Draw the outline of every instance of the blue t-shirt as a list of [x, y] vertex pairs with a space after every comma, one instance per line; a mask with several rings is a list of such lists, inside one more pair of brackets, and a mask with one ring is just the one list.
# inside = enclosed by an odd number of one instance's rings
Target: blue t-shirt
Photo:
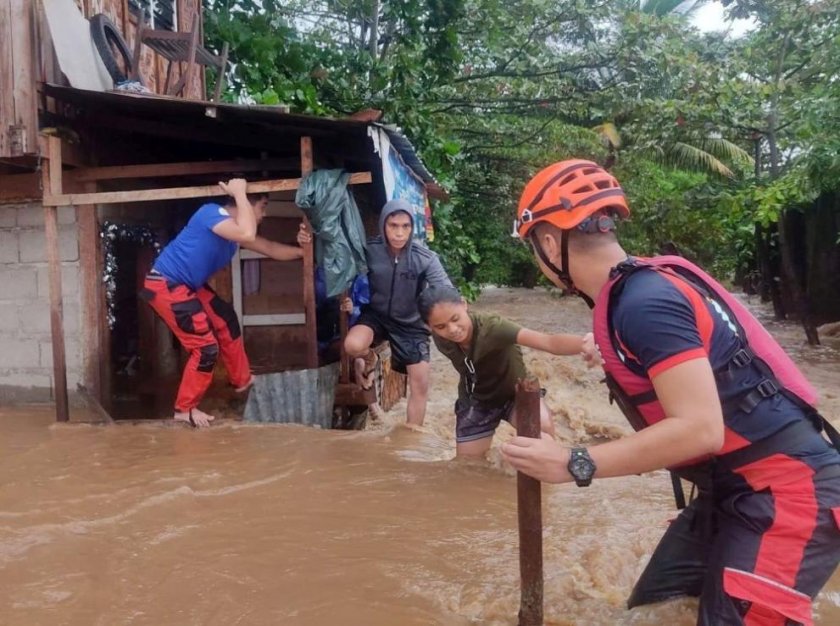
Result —
[[184, 284], [196, 291], [215, 273], [230, 262], [237, 249], [237, 244], [221, 237], [212, 231], [213, 227], [230, 216], [226, 209], [215, 203], [208, 203], [199, 208], [175, 239], [167, 245], [154, 264], [154, 269], [170, 281]]
[[[694, 358], [707, 357], [715, 371], [729, 363], [734, 355], [743, 345], [736, 326], [716, 303], [703, 297], [712, 322], [708, 352], [703, 343], [693, 307], [685, 295], [661, 273], [644, 269], [635, 272], [625, 279], [622, 291], [612, 309], [611, 323], [618, 340], [618, 351], [633, 372], [651, 379], [670, 368]], [[726, 426], [750, 441], [758, 441], [776, 432], [786, 425], [803, 418], [803, 409], [780, 393], [762, 400], [749, 414], [737, 409], [725, 417]], [[716, 381], [721, 401], [735, 398], [752, 389], [765, 378], [754, 364], [741, 368], [733, 368], [730, 381]], [[836, 462], [836, 452], [832, 451], [816, 436], [812, 445], [805, 444], [802, 449], [787, 452], [800, 458], [807, 458], [811, 467], [819, 467], [828, 462]]]

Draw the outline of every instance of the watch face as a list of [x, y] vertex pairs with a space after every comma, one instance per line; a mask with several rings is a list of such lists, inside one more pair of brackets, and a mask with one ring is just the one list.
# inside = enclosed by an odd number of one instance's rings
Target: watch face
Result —
[[574, 458], [570, 464], [569, 470], [572, 476], [580, 480], [586, 480], [591, 478], [594, 472], [594, 465], [588, 458], [577, 456], [579, 457]]

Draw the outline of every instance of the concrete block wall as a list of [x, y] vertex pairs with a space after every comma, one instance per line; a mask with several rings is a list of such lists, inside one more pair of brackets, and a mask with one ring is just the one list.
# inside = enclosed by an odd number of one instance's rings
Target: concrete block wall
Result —
[[[0, 404], [27, 401], [51, 400], [53, 396], [52, 344], [50, 321], [49, 288], [43, 209], [38, 203], [0, 205]], [[61, 206], [58, 210], [59, 250], [62, 269], [63, 306], [68, 386], [73, 391], [81, 378], [79, 249], [75, 209]]]

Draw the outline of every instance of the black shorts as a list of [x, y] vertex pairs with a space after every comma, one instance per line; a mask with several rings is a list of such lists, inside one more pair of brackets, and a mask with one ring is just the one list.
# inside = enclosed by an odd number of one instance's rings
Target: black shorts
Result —
[[456, 424], [456, 442], [461, 443], [472, 441], [492, 436], [502, 420], [511, 421], [515, 403], [513, 399], [499, 407], [488, 407], [480, 404], [458, 399], [455, 404]]
[[402, 374], [407, 373], [407, 366], [430, 361], [430, 332], [424, 328], [402, 324], [376, 312], [369, 306], [364, 306], [355, 325], [365, 325], [373, 330], [375, 343], [384, 340], [389, 340], [391, 351], [391, 369]]

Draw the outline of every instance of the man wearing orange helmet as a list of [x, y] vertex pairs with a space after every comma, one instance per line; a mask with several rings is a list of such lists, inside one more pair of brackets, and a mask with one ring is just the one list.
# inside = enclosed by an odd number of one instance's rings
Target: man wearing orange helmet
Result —
[[[679, 257], [632, 258], [622, 249], [614, 234], [616, 220], [630, 216], [626, 199], [617, 179], [593, 162], [574, 160], [554, 164], [538, 173], [527, 185], [520, 201], [514, 233], [531, 243], [542, 271], [551, 281], [580, 295], [593, 307], [595, 344], [600, 352], [610, 394], [637, 432], [629, 437], [596, 446], [566, 449], [549, 437], [538, 439], [517, 437], [502, 447], [503, 456], [517, 469], [545, 482], [590, 484], [593, 478], [638, 474], [666, 467], [697, 485], [699, 495], [670, 526], [632, 592], [629, 608], [685, 595], [700, 596], [698, 624], [706, 626], [725, 624], [770, 625], [812, 624], [810, 602], [832, 574], [840, 560], [840, 462], [837, 433], [816, 411], [816, 392], [775, 341], [737, 300], [700, 268]], [[821, 435], [825, 428], [834, 446]]]

